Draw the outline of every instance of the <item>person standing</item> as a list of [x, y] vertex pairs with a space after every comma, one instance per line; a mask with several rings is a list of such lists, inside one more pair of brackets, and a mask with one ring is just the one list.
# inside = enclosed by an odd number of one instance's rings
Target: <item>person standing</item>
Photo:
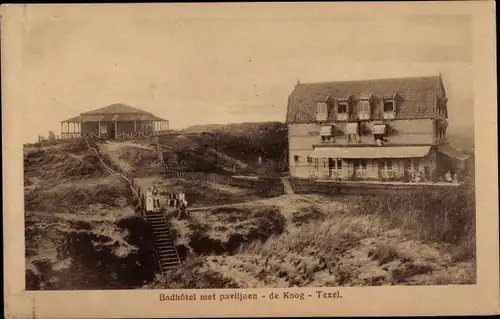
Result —
[[452, 175], [450, 171], [447, 171], [445, 177], [446, 182], [450, 182], [454, 181], [452, 179]]
[[151, 213], [154, 209], [154, 203], [152, 195], [149, 189], [148, 188], [148, 192], [146, 198], [146, 211], [147, 213]]

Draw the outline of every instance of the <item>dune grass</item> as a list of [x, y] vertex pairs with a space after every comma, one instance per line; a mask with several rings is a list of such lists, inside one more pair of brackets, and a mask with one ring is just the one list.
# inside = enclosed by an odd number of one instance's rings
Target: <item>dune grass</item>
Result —
[[412, 237], [420, 240], [446, 243], [459, 247], [455, 254], [457, 259], [467, 259], [475, 257], [476, 236], [475, 237], [476, 219], [474, 186], [470, 185], [465, 185], [459, 188], [449, 188], [438, 190], [430, 190], [423, 188], [408, 192], [395, 192], [388, 194], [360, 198], [357, 203], [357, 209], [359, 214], [377, 216], [381, 220], [382, 226], [388, 229], [397, 228], [402, 230]]

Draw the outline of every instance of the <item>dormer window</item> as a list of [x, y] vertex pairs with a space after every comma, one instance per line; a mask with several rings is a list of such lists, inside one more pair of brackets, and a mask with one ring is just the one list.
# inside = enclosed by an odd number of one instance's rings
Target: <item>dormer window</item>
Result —
[[337, 105], [337, 120], [340, 121], [346, 121], [348, 118], [348, 102], [346, 101], [339, 101]]
[[370, 105], [369, 100], [360, 100], [358, 103], [358, 118], [361, 120], [369, 120], [370, 118]]
[[316, 107], [316, 120], [319, 121], [326, 121], [328, 116], [328, 110], [327, 103], [325, 102], [317, 102]]
[[385, 99], [383, 102], [383, 118], [387, 120], [391, 120], [395, 118], [396, 110], [396, 99], [397, 95], [395, 95], [394, 98], [390, 99]]

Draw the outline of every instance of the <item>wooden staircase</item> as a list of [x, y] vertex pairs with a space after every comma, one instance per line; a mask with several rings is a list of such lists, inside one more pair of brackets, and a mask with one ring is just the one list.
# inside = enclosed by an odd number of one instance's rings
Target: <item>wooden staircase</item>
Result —
[[157, 255], [162, 273], [177, 267], [181, 265], [181, 261], [167, 225], [166, 221], [163, 216], [162, 212], [153, 212], [151, 213], [146, 213], [145, 215], [147, 222], [151, 225], [157, 248]]

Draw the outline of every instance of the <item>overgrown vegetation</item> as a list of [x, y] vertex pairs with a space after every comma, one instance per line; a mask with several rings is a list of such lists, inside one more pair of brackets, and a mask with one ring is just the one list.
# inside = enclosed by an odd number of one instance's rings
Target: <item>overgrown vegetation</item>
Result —
[[460, 247], [457, 258], [475, 258], [476, 237], [475, 233], [476, 225], [475, 196], [473, 184], [469, 184], [458, 188], [448, 188], [436, 190], [431, 190], [424, 188], [414, 190], [410, 192], [396, 192], [361, 198], [358, 202], [357, 206], [360, 214], [377, 216], [387, 229], [397, 228], [401, 229], [411, 236], [420, 240], [442, 242], [452, 244]]
[[133, 208], [135, 203], [128, 185], [120, 178], [112, 176], [106, 171], [96, 155], [89, 153], [85, 140], [75, 140], [56, 143], [25, 147], [24, 161], [25, 197], [26, 279], [27, 290], [124, 289], [140, 286], [153, 280], [154, 276], [158, 271], [154, 253], [150, 229], [143, 219], [136, 216]]
[[25, 210], [31, 210], [54, 211], [75, 211], [92, 204], [100, 204], [104, 207], [113, 207], [127, 205], [135, 205], [134, 199], [131, 195], [130, 190], [125, 182], [117, 178], [113, 184], [100, 184], [90, 187], [76, 187], [74, 186], [62, 187], [55, 190], [45, 190], [42, 188], [37, 188], [29, 190], [25, 190]]
[[158, 270], [154, 256], [153, 245], [148, 225], [141, 219], [132, 215], [112, 221], [104, 219], [100, 220], [96, 219], [89, 221], [54, 215], [42, 215], [28, 215], [26, 227], [27, 256], [29, 267], [26, 271], [26, 285], [28, 290], [114, 289], [127, 289], [151, 281]]
[[[24, 167], [25, 177], [31, 177], [35, 176], [44, 179], [72, 179], [93, 178], [106, 175], [108, 174], [103, 167], [99, 165], [98, 157], [91, 154], [71, 153], [63, 148], [59, 149], [37, 149], [26, 153], [24, 157]], [[72, 144], [67, 144], [71, 147], [75, 146]]]
[[233, 157], [244, 160], [247, 162], [254, 162], [258, 156], [269, 159], [279, 160], [282, 156], [287, 146], [287, 133], [286, 124], [279, 122], [259, 122], [255, 123], [240, 123], [220, 125], [202, 125], [189, 127], [184, 131], [189, 132], [210, 132], [216, 134], [217, 138], [217, 142], [219, 150]]
[[[205, 212], [193, 214], [189, 222], [184, 229], [179, 231], [180, 227], [173, 227], [172, 233], [174, 237], [187, 239], [187, 244], [195, 254], [199, 255], [204, 254], [231, 254], [237, 251], [242, 245], [250, 243], [257, 240], [266, 240], [271, 236], [281, 234], [284, 230], [286, 225], [286, 221], [277, 208], [264, 206], [259, 209], [244, 206], [242, 207], [223, 207], [211, 209]], [[179, 223], [175, 220], [172, 220], [173, 223]]]

